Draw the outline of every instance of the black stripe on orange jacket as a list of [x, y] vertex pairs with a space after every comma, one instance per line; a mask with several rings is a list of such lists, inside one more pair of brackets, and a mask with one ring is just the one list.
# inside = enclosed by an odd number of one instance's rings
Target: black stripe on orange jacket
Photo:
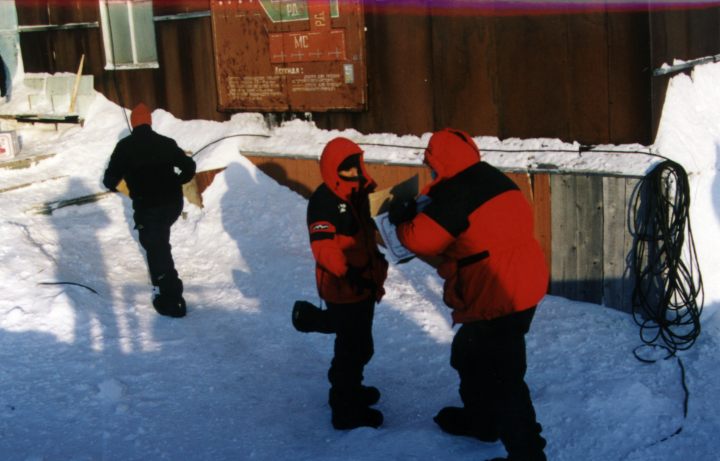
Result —
[[398, 238], [408, 249], [422, 256], [442, 256], [444, 261], [438, 269], [439, 275], [445, 279], [444, 302], [454, 310], [453, 318], [456, 323], [492, 319], [530, 308], [538, 303], [547, 289], [548, 273], [543, 253], [533, 233], [533, 214], [529, 204], [512, 180], [491, 165], [481, 161], [476, 147], [451, 133], [442, 133], [440, 140], [431, 138], [432, 152], [426, 158], [431, 167], [442, 172], [427, 192], [432, 202], [411, 221], [398, 225]]

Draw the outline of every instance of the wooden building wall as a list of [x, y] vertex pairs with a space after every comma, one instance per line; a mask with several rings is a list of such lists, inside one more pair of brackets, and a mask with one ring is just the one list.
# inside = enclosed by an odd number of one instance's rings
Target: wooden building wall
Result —
[[[687, 61], [693, 59], [720, 54], [720, 7], [712, 8], [675, 9], [653, 12], [648, 17], [650, 32], [651, 54], [651, 67], [656, 70], [664, 63], [672, 64], [674, 59]], [[672, 75], [651, 78], [652, 131], [656, 133], [661, 114], [668, 82]]]
[[[52, 30], [23, 32], [20, 39], [25, 72], [76, 72], [81, 55], [85, 55], [84, 73], [94, 75], [96, 90], [125, 107], [132, 107], [141, 101], [153, 107], [162, 107], [182, 119], [193, 119], [226, 120], [230, 116], [217, 111], [217, 95], [214, 82], [213, 51], [209, 16], [194, 19], [155, 22], [159, 69], [149, 69], [106, 71], [102, 35], [100, 26], [63, 30]], [[19, 2], [17, 6], [19, 25], [83, 23], [99, 22], [99, 3], [89, 1], [69, 2], [62, 0], [47, 1]], [[176, 12], [188, 12], [179, 4], [174, 9], [165, 3], [160, 3], [155, 15]], [[195, 8], [202, 8], [204, 3], [192, 2]]]
[[[633, 238], [629, 221], [632, 199], [640, 178], [566, 173], [545, 173], [505, 172], [518, 186], [533, 207], [535, 223], [535, 234], [543, 249], [552, 275], [548, 293], [575, 300], [601, 304], [630, 313], [633, 282], [630, 260]], [[318, 159], [283, 157], [246, 153], [247, 158], [270, 177], [307, 198], [321, 181]], [[427, 168], [420, 166], [383, 164], [367, 162], [369, 173], [378, 184], [379, 189], [389, 187], [415, 175], [419, 176], [421, 187], [430, 180]], [[198, 186], [200, 191], [205, 190], [222, 169], [199, 173]]]
[[[353, 128], [366, 133], [419, 134], [450, 126], [466, 130], [472, 134], [521, 138], [546, 137], [586, 143], [652, 143], [668, 77], [652, 78], [652, 70], [675, 58], [684, 60], [720, 53], [720, 8], [621, 11], [577, 10], [536, 15], [450, 14], [427, 7], [389, 12], [378, 1], [366, 5], [368, 93], [369, 99], [367, 111], [314, 113], [311, 118], [322, 128], [335, 129]], [[210, 17], [155, 22], [160, 68], [151, 70], [105, 71], [100, 27], [20, 33], [22, 52], [26, 72], [75, 72], [82, 53], [86, 54], [86, 72], [94, 74], [96, 89], [128, 108], [141, 100], [186, 119], [226, 120], [230, 114], [217, 112]], [[17, 2], [19, 25], [59, 24], [99, 21], [97, 1], [23, 0]], [[209, 10], [209, 0], [180, 0], [154, 3], [156, 16]]]
[[[652, 70], [676, 59], [687, 60], [720, 53], [720, 8], [613, 11], [587, 10], [538, 15], [449, 14], [427, 8], [389, 13], [374, 1], [365, 8], [369, 100], [367, 111], [315, 113], [311, 117], [320, 127], [331, 129], [351, 128], [368, 133], [420, 134], [451, 125], [477, 135], [526, 138], [547, 137], [586, 143], [652, 143], [661, 112], [668, 77], [652, 77]], [[631, 240], [627, 223], [628, 201], [637, 179], [581, 175], [512, 174], [535, 208], [537, 231], [552, 270], [551, 293], [628, 309], [632, 281], [627, 277], [627, 257]], [[217, 111], [210, 17], [155, 22], [160, 69], [106, 72], [99, 26], [20, 33], [25, 72], [75, 72], [82, 53], [86, 56], [86, 73], [94, 74], [96, 89], [127, 108], [140, 101], [165, 109], [183, 119], [225, 120], [231, 115]], [[97, 1], [24, 0], [16, 3], [20, 26], [98, 22]], [[256, 156], [251, 158], [264, 172], [306, 196], [319, 182], [316, 160], [298, 159], [291, 161]], [[417, 172], [427, 181], [423, 168], [369, 165], [380, 186], [393, 184]], [[209, 10], [209, 0], [180, 0], [154, 3], [156, 16]], [[216, 172], [205, 172], [198, 180], [206, 187]]]
[[551, 279], [550, 293], [576, 300], [606, 305], [630, 312], [633, 281], [630, 260], [633, 238], [629, 221], [632, 198], [640, 178], [596, 175], [581, 175], [567, 173], [552, 175], [550, 179], [552, 236]]

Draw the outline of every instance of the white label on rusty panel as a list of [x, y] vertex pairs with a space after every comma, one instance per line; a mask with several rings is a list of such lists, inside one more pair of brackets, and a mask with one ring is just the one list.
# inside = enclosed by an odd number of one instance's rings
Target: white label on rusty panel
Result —
[[344, 64], [344, 79], [346, 84], [353, 84], [354, 82], [354, 65], [350, 63], [346, 64]]
[[14, 158], [16, 151], [16, 136], [15, 132], [0, 132], [0, 160], [4, 160]]

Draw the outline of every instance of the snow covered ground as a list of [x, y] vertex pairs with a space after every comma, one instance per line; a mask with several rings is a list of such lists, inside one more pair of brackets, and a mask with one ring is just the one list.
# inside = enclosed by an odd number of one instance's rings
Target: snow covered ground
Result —
[[[361, 142], [418, 146], [418, 150], [367, 146], [367, 158], [415, 163], [428, 138], [319, 130], [310, 122], [294, 121], [269, 129], [259, 114], [242, 114], [225, 123], [178, 120], [163, 110], [154, 111], [154, 129], [175, 138], [184, 149], [195, 151], [221, 137], [238, 133], [263, 134], [269, 137], [233, 137], [206, 148], [196, 158], [200, 170], [228, 166], [204, 193], [204, 209], [186, 204], [186, 216], [174, 226], [172, 240], [176, 264], [185, 283], [189, 314], [184, 320], [159, 317], [152, 308], [143, 254], [133, 230], [129, 199], [114, 193], [92, 204], [62, 208], [47, 216], [30, 212], [37, 204], [100, 192], [102, 174], [115, 141], [127, 134], [121, 109], [98, 94], [83, 126], [60, 130], [38, 127], [21, 129], [23, 152], [57, 154], [25, 170], [0, 169], [0, 190], [32, 183], [0, 194], [0, 459], [13, 461], [156, 460], [480, 460], [504, 454], [503, 446], [445, 435], [431, 419], [442, 406], [459, 404], [456, 373], [448, 366], [453, 327], [441, 299], [441, 283], [432, 269], [418, 261], [390, 268], [386, 296], [375, 312], [376, 354], [366, 370], [366, 382], [383, 390], [378, 408], [386, 414], [383, 428], [337, 432], [330, 426], [326, 374], [332, 352], [332, 336], [300, 334], [292, 329], [289, 312], [295, 299], [317, 300], [305, 225], [306, 200], [272, 181], [237, 152], [246, 150], [317, 156], [326, 141], [340, 134]], [[539, 308], [528, 341], [528, 380], [547, 443], [549, 460], [717, 460], [720, 449], [720, 321], [716, 314], [720, 291], [715, 282], [720, 271], [720, 186], [717, 175], [720, 153], [720, 64], [698, 67], [691, 76], [675, 76], [670, 87], [657, 141], [650, 149], [679, 161], [690, 172], [693, 186], [693, 226], [707, 291], [702, 333], [694, 348], [681, 354], [690, 398], [685, 420], [680, 366], [676, 358], [645, 365], [631, 354], [640, 343], [637, 327], [630, 316], [604, 307], [548, 296]], [[548, 153], [540, 158], [488, 152], [487, 161], [511, 168], [549, 162], [565, 168], [647, 172], [655, 160], [636, 155]], [[482, 150], [507, 147], [572, 149], [578, 146], [553, 140], [504, 140], [475, 138]], [[0, 113], [16, 110], [24, 90], [18, 86], [13, 101], [0, 104]], [[604, 146], [608, 149], [627, 150], [629, 146]], [[683, 432], [664, 441], [681, 426]]]

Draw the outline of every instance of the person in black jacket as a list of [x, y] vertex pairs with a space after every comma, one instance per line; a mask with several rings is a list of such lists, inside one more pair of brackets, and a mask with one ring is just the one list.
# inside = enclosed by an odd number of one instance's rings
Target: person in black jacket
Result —
[[159, 314], [173, 317], [183, 317], [186, 313], [186, 304], [182, 296], [183, 284], [175, 268], [170, 246], [170, 228], [180, 215], [183, 208], [182, 184], [189, 182], [194, 176], [196, 168], [195, 162], [180, 149], [175, 141], [152, 131], [150, 110], [141, 103], [133, 109], [131, 116], [132, 133], [118, 142], [112, 154], [102, 182], [110, 191], [116, 191], [121, 180], [125, 180], [133, 203], [135, 227], [138, 231], [140, 243], [146, 252], [148, 268], [153, 286], [153, 305]]
[[6, 76], [5, 65], [2, 57], [0, 54], [0, 97], [2, 97], [6, 96], [7, 92]]

